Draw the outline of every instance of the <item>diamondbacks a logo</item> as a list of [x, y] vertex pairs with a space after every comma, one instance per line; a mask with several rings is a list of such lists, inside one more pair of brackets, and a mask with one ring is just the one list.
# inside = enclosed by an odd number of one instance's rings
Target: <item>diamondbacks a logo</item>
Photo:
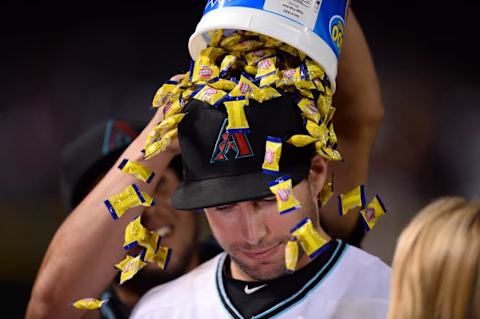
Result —
[[110, 150], [122, 147], [129, 144], [137, 137], [138, 133], [133, 129], [124, 121], [119, 120], [115, 121], [111, 120], [107, 122], [105, 130], [103, 143], [102, 148], [102, 154], [104, 155], [109, 154]]
[[233, 155], [235, 159], [249, 157], [254, 155], [247, 137], [245, 133], [241, 132], [235, 133], [228, 133], [226, 130], [228, 119], [225, 119], [220, 130], [212, 155], [210, 162], [211, 163], [222, 161], [226, 161], [230, 159], [229, 157]]

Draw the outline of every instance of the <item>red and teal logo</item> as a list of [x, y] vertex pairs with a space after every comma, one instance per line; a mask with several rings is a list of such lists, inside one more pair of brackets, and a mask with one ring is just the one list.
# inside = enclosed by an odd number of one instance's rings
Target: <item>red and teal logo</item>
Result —
[[232, 158], [236, 159], [254, 156], [253, 152], [246, 134], [246, 132], [238, 132], [230, 133], [226, 131], [226, 127], [229, 119], [225, 119], [220, 130], [212, 155], [210, 162], [211, 163], [226, 161]]

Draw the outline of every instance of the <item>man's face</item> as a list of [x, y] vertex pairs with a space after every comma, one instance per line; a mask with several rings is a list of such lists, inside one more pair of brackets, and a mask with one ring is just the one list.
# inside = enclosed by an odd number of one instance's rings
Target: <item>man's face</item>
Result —
[[160, 245], [167, 246], [172, 249], [172, 255], [167, 270], [162, 270], [155, 264], [149, 263], [132, 279], [124, 283], [124, 285], [136, 290], [145, 291], [164, 282], [171, 280], [185, 273], [191, 265], [192, 259], [196, 248], [196, 228], [195, 213], [175, 210], [170, 203], [171, 197], [179, 182], [179, 181], [173, 170], [166, 169], [157, 186], [153, 195], [156, 201], [156, 205], [147, 209], [142, 216], [142, 225], [150, 230], [159, 231], [162, 235]]
[[301, 208], [281, 216], [277, 211], [277, 206], [275, 196], [268, 197], [257, 200], [243, 202], [205, 209], [206, 214], [213, 233], [219, 243], [232, 259], [232, 274], [236, 279], [253, 280], [266, 280], [276, 278], [282, 275], [285, 270], [285, 247], [290, 237], [290, 231], [300, 220], [309, 216], [316, 227], [318, 223], [318, 209], [308, 181], [304, 180], [293, 188], [294, 195], [301, 203]]

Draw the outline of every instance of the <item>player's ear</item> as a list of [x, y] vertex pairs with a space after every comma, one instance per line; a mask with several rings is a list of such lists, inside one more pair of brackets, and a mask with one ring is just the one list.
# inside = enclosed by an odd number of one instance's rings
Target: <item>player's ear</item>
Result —
[[326, 181], [327, 177], [327, 161], [319, 155], [317, 153], [311, 160], [311, 166], [308, 178], [310, 184], [312, 188], [312, 192], [316, 197], [320, 193]]

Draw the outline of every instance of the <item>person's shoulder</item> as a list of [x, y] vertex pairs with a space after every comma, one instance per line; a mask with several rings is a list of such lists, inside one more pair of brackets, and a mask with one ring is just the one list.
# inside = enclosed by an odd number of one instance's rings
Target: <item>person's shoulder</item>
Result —
[[215, 271], [221, 254], [202, 264], [190, 272], [174, 280], [156, 287], [147, 292], [140, 300], [134, 309], [131, 318], [137, 319], [152, 318], [162, 314], [166, 315], [175, 309], [187, 310], [184, 308], [195, 306], [193, 301], [197, 299], [195, 295], [201, 293], [204, 297], [210, 293], [214, 293], [215, 289], [209, 289], [209, 285], [214, 288], [215, 282]]
[[370, 254], [363, 250], [353, 246], [347, 245], [343, 255], [339, 263], [340, 272], [347, 273], [350, 280], [351, 289], [350, 290], [351, 293], [357, 293], [362, 296], [365, 297], [369, 296], [373, 298], [388, 299], [389, 295], [391, 274], [391, 268], [379, 258]]

